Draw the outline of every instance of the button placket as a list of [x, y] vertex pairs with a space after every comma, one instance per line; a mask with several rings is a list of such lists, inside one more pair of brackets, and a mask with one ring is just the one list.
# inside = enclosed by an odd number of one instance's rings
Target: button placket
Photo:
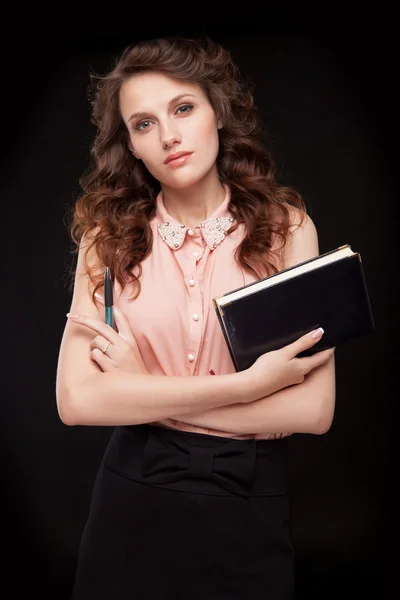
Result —
[[196, 364], [196, 360], [198, 356], [202, 338], [203, 321], [202, 316], [203, 312], [201, 288], [198, 275], [200, 261], [203, 254], [203, 249], [199, 234], [194, 232], [194, 236], [187, 238], [187, 246], [189, 250], [189, 260], [193, 264], [189, 277], [189, 304], [187, 308], [189, 334], [188, 338], [189, 342], [189, 347], [188, 360], [190, 364], [190, 373], [193, 374]]
[[188, 293], [187, 298], [188, 302], [185, 313], [188, 320], [186, 325], [187, 331], [185, 348], [186, 358], [186, 370], [189, 375], [193, 375], [198, 365], [197, 361], [202, 344], [203, 331], [204, 327], [203, 306], [203, 298], [201, 281], [202, 279], [199, 275], [202, 270], [202, 260], [207, 247], [199, 231], [193, 228], [193, 235], [188, 234], [183, 241], [182, 246], [174, 251], [174, 255], [183, 275]]
[[189, 334], [188, 338], [189, 344], [189, 348], [188, 361], [194, 366], [195, 359], [198, 357], [199, 349], [201, 344], [202, 334], [202, 320], [201, 316], [202, 310], [200, 310], [201, 304], [201, 296], [199, 287], [198, 286], [193, 296], [189, 298], [188, 314], [189, 324], [188, 322]]

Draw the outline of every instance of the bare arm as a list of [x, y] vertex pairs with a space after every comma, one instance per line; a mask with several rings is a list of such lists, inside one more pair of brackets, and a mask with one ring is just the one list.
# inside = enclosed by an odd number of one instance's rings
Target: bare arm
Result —
[[[255, 400], [261, 396], [258, 386], [252, 385], [246, 373], [241, 373], [219, 376], [217, 389], [212, 377], [176, 377], [150, 376], [139, 373], [117, 372], [103, 372], [90, 356], [89, 348], [94, 335], [93, 331], [81, 324], [67, 320], [60, 347], [56, 381], [56, 396], [59, 415], [64, 424], [103, 425], [132, 424], [149, 422], [202, 409]], [[89, 286], [89, 279], [84, 269], [83, 261], [84, 243], [82, 243], [79, 253], [71, 309], [73, 313], [84, 314], [98, 322], [103, 319], [97, 307], [92, 301]], [[90, 268], [98, 269], [98, 259], [92, 250], [88, 256]]]
[[69, 392], [59, 393], [59, 411], [62, 421], [69, 425], [124, 425], [146, 423], [185, 414], [193, 411], [194, 407], [212, 407], [252, 401], [244, 375], [234, 374], [219, 377], [218, 391], [210, 382], [210, 377], [178, 377], [150, 376], [128, 373], [100, 373], [83, 381], [79, 387], [72, 387]]
[[[318, 353], [312, 357], [297, 359], [297, 354], [315, 343], [308, 334], [281, 350], [263, 355], [254, 366], [244, 372], [218, 376], [178, 377], [151, 376], [143, 374], [139, 364], [137, 371], [129, 372], [120, 369], [109, 372], [100, 368], [96, 361], [92, 359], [89, 350], [93, 337], [93, 331], [105, 336], [119, 336], [115, 331], [105, 325], [97, 308], [92, 301], [89, 289], [89, 281], [83, 266], [83, 251], [82, 246], [79, 254], [71, 312], [85, 315], [74, 322], [68, 321], [64, 331], [59, 355], [56, 384], [56, 393], [58, 410], [61, 420], [67, 425], [118, 425], [146, 423], [228, 405], [251, 402], [302, 381], [305, 375], [328, 358], [326, 354]], [[92, 268], [98, 268], [98, 258], [92, 253], [89, 257], [89, 263]]]
[[300, 433], [322, 434], [329, 430], [334, 416], [335, 396], [335, 372], [333, 355], [325, 364], [315, 369], [305, 377], [304, 382], [281, 390], [249, 404], [240, 404], [203, 411], [196, 414], [183, 415], [177, 419], [196, 426], [241, 434], [255, 434], [285, 432]]
[[[282, 389], [251, 404], [234, 405], [193, 414], [181, 416], [181, 420], [192, 425], [228, 432], [235, 432], [240, 434], [289, 432], [296, 433], [325, 433], [329, 428], [333, 419], [335, 403], [335, 371], [334, 354], [326, 362], [310, 372], [302, 383]], [[308, 215], [302, 226], [294, 229], [292, 237], [288, 239], [283, 258], [283, 269], [318, 255], [319, 251], [317, 232], [312, 220]]]

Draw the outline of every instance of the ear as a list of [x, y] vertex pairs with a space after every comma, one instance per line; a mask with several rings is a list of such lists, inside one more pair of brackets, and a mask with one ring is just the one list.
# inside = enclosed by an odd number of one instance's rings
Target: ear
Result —
[[222, 129], [223, 128], [223, 124], [221, 119], [218, 119], [217, 123], [217, 127], [218, 129]]

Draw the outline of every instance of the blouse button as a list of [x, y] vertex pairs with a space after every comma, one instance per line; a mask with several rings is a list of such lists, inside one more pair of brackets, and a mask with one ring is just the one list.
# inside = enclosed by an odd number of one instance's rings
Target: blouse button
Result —
[[189, 236], [193, 236], [194, 232], [192, 229], [188, 229], [187, 233], [188, 233]]
[[195, 314], [192, 315], [192, 319], [195, 321], [198, 321], [199, 319], [199, 315], [195, 313]]
[[195, 355], [191, 353], [189, 354], [188, 355], [188, 360], [191, 362], [193, 362], [195, 358], [194, 356]]
[[189, 285], [192, 286], [196, 285], [195, 284], [195, 280], [194, 279], [190, 279], [189, 281]]
[[195, 251], [193, 254], [194, 257], [197, 258], [199, 257], [199, 252]]

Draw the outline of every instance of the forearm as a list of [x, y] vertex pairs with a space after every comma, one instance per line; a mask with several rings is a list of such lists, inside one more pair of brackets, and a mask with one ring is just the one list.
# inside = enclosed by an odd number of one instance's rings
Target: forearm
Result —
[[90, 376], [85, 383], [65, 393], [59, 404], [63, 407], [61, 418], [68, 425], [122, 425], [147, 423], [167, 418], [174, 418], [201, 410], [206, 410], [231, 404], [238, 406], [243, 402], [250, 402], [258, 398], [257, 392], [253, 392], [247, 372], [219, 376], [179, 377], [152, 376], [120, 372], [100, 372]]
[[216, 430], [241, 434], [275, 433], [279, 432], [306, 433], [321, 434], [328, 430], [333, 418], [335, 403], [335, 377], [332, 357], [327, 366], [323, 365], [310, 373], [302, 383], [285, 388], [251, 403], [230, 405], [179, 416], [177, 419], [192, 425]]

